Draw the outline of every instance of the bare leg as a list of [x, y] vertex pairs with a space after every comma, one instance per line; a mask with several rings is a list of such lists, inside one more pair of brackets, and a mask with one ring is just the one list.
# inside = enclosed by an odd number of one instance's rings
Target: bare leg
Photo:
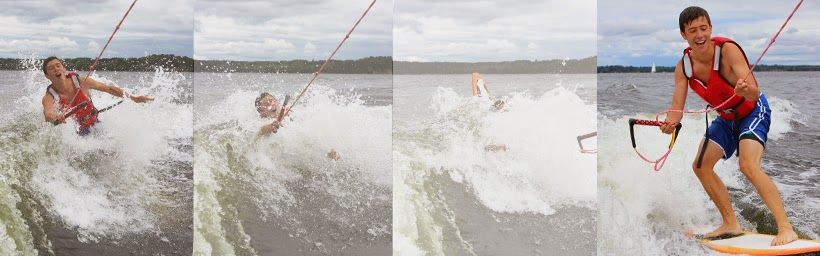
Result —
[[496, 144], [492, 143], [485, 146], [485, 151], [492, 152], [504, 151], [505, 153], [508, 149], [508, 148], [506, 144]]
[[739, 163], [741, 172], [745, 175], [755, 188], [763, 201], [772, 213], [778, 226], [778, 234], [771, 244], [773, 246], [785, 244], [793, 241], [797, 239], [797, 235], [794, 231], [787, 217], [780, 194], [774, 183], [770, 178], [762, 169], [760, 164], [763, 153], [763, 147], [759, 142], [749, 139], [740, 140], [740, 150]]
[[706, 149], [702, 162], [701, 168], [697, 168], [697, 158], [693, 163], [693, 170], [700, 181], [704, 189], [719, 211], [722, 218], [722, 225], [716, 229], [706, 234], [706, 237], [715, 237], [727, 234], [737, 234], [743, 232], [735, 216], [730, 197], [727, 188], [714, 171], [714, 167], [718, 160], [720, 160], [724, 154], [721, 148], [711, 141], [706, 140], [702, 140], [700, 148], [702, 149], [702, 143], [710, 143]]

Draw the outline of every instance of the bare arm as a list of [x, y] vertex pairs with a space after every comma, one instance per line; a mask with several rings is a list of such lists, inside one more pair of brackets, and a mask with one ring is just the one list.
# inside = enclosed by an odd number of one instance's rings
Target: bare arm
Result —
[[750, 71], [749, 65], [745, 57], [739, 48], [733, 44], [723, 44], [722, 53], [731, 68], [731, 71], [738, 79], [735, 85], [735, 94], [741, 96], [750, 101], [757, 101], [759, 97], [760, 91], [753, 73], [749, 75], [748, 80], [743, 80]]
[[263, 125], [258, 133], [258, 136], [267, 136], [273, 133], [277, 132], [280, 125], [278, 121], [274, 121], [274, 122], [269, 124]]
[[[117, 86], [113, 85], [108, 85], [88, 77], [86, 81], [82, 80], [86, 78], [80, 78], [83, 86], [89, 89], [92, 89], [104, 92], [117, 97], [122, 97], [122, 98], [126, 97], [124, 90]], [[146, 96], [142, 96], [128, 95], [129, 98], [135, 102], [141, 103], [153, 100], [153, 98]]]
[[472, 96], [477, 96], [478, 93], [477, 88], [477, 82], [479, 78], [480, 80], [480, 74], [476, 72], [473, 72], [472, 75], [471, 80], [471, 84]]
[[43, 111], [45, 121], [50, 122], [56, 125], [57, 124], [65, 122], [62, 114], [55, 111], [54, 100], [53, 96], [47, 93], [42, 99]]
[[665, 121], [667, 124], [660, 127], [663, 132], [668, 134], [674, 131], [675, 127], [681, 120], [683, 115], [682, 111], [685, 105], [688, 87], [688, 82], [684, 74], [682, 61], [679, 61], [675, 70], [674, 82], [675, 86], [670, 110], [679, 110], [677, 111], [668, 111]]

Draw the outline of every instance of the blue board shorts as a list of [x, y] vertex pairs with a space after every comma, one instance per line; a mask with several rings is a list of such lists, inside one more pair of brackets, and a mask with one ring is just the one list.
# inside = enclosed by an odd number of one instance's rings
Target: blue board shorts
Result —
[[765, 96], [761, 93], [755, 107], [749, 115], [742, 119], [736, 121], [728, 120], [718, 117], [709, 125], [706, 137], [720, 147], [724, 153], [723, 159], [728, 159], [737, 149], [738, 144], [740, 139], [754, 139], [759, 142], [765, 147], [771, 119], [771, 110]]
[[95, 130], [95, 126], [99, 123], [101, 122], [98, 118], [95, 123], [89, 127], [85, 128], [78, 128], [77, 133], [78, 135], [83, 136], [89, 135], [91, 133]]

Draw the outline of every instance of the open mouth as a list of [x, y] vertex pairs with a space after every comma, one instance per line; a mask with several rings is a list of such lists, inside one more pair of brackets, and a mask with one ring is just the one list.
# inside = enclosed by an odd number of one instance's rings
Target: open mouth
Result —
[[702, 46], [706, 44], [706, 40], [697, 40], [699, 41], [695, 41], [695, 44], [698, 46]]

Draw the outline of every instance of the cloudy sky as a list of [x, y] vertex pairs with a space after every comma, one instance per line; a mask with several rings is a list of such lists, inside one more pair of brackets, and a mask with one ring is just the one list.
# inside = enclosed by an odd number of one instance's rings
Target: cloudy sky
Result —
[[[43, 57], [54, 55], [64, 57], [96, 57], [116, 25], [131, 3], [127, 0], [104, 0], [82, 1], [54, 0], [31, 0], [29, 1], [0, 1], [0, 58]], [[193, 56], [193, 0], [140, 0], [136, 4], [102, 57], [138, 57], [150, 54], [171, 54]]]
[[[372, 0], [299, 0], [236, 1], [220, 0], [196, 0], [195, 5], [195, 58], [217, 60], [279, 60], [302, 59], [325, 59], [332, 51], [368, 6]], [[337, 54], [335, 59], [356, 59], [371, 56], [392, 56], [392, 20], [393, 0], [378, 0], [374, 6]]]
[[594, 17], [596, 16], [596, 0], [563, 1], [559, 0], [494, 0], [456, 1], [416, 0], [396, 1], [394, 24], [394, 58], [398, 60], [419, 61], [456, 61], [460, 62], [582, 58], [596, 55], [596, 26]]
[[[652, 1], [650, 5], [645, 1], [600, 0], [598, 16], [598, 65], [618, 65], [651, 66], [653, 61], [660, 66], [674, 66], [681, 56], [683, 49], [687, 46], [679, 34], [678, 17], [683, 8], [693, 5], [701, 6], [709, 12], [713, 27], [713, 35], [728, 36], [738, 42], [745, 51], [751, 63], [757, 58], [797, 3], [797, 0], [690, 1]], [[805, 1], [763, 59], [763, 64], [820, 64], [820, 1]]]

